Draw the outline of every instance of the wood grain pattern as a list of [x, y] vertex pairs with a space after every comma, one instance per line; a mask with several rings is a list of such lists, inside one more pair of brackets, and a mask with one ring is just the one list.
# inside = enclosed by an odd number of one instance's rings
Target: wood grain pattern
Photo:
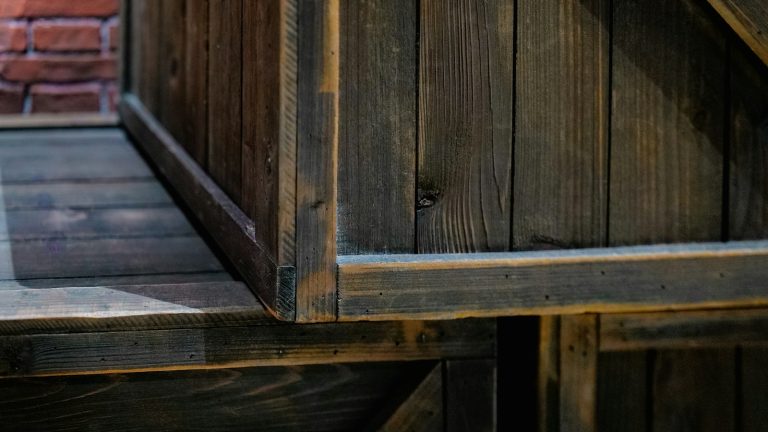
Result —
[[[626, 352], [620, 351], [607, 353], [602, 352], [598, 355], [597, 422], [597, 430], [624, 432], [647, 432], [649, 428], [647, 414], [648, 391], [646, 370], [648, 363], [648, 354], [644, 352]], [[608, 315], [600, 315], [600, 347], [601, 351], [605, 344], [602, 331], [604, 319]]]
[[678, 431], [734, 431], [735, 407], [734, 397], [735, 383], [734, 350], [714, 350], [659, 351], [654, 364], [653, 409], [653, 430]]
[[198, 430], [230, 432], [237, 431], [253, 431], [255, 426], [259, 431], [330, 431], [357, 430], [371, 412], [384, 401], [393, 384], [418, 364], [391, 364], [333, 365], [302, 367], [242, 369], [82, 377], [0, 380], [0, 391], [5, 397], [0, 409], [4, 430], [11, 432], [35, 430], [58, 431], [82, 430], [122, 432], [144, 430], [159, 431]]
[[[9, 377], [119, 373], [167, 370], [204, 369], [281, 365], [297, 365], [360, 362], [433, 360], [443, 358], [472, 358], [493, 356], [495, 349], [495, 322], [491, 320], [474, 320], [465, 322], [449, 321], [406, 322], [300, 325], [267, 325], [260, 328], [223, 326], [138, 331], [132, 330], [83, 333], [43, 334], [0, 337], [0, 376]], [[248, 307], [241, 309], [241, 313], [225, 313], [229, 306], [219, 317], [223, 324], [231, 317], [230, 325], [245, 318], [258, 319], [258, 311]], [[128, 317], [115, 322], [123, 327], [142, 321]], [[161, 324], [171, 324], [173, 318], [159, 314], [156, 320]], [[215, 318], [215, 313], [204, 312], [201, 317]], [[489, 401], [490, 393], [484, 392], [481, 400]], [[484, 411], [492, 406], [480, 404]], [[487, 369], [476, 367], [478, 373]]]
[[561, 316], [544, 316], [540, 318], [538, 373], [537, 380], [537, 415], [539, 432], [559, 432], [560, 404], [560, 346]]
[[741, 352], [741, 376], [736, 378], [741, 380], [740, 385], [742, 392], [741, 406], [737, 406], [741, 420], [742, 432], [753, 432], [764, 431], [768, 422], [768, 391], [768, 378], [765, 367], [765, 362], [768, 357], [768, 347], [751, 347]]
[[242, 166], [241, 158], [242, 148], [242, 1], [209, 0], [209, 51], [208, 74], [208, 114], [208, 172], [233, 201], [239, 203], [241, 198]]
[[341, 61], [338, 224], [338, 246], [340, 254], [385, 253], [409, 253], [415, 251], [415, 198], [417, 95], [417, 57], [418, 1], [393, 2], [388, 0], [369, 0], [361, 2], [345, 2], [342, 9], [343, 25], [341, 42], [342, 56]]
[[131, 208], [169, 207], [173, 205], [172, 199], [159, 183], [153, 179], [139, 179], [117, 183], [107, 180], [101, 182], [93, 181], [88, 183], [68, 182], [3, 185], [2, 190], [2, 197], [5, 211], [45, 209], [80, 210]]
[[340, 8], [340, 0], [322, 0], [310, 2], [300, 2], [298, 10], [299, 27], [298, 44], [299, 72], [298, 95], [300, 102], [298, 109], [296, 248], [297, 282], [296, 293], [296, 320], [303, 322], [330, 321], [336, 317], [336, 282], [335, 278], [337, 198], [337, 176], [339, 133]]
[[183, 61], [180, 65], [179, 73], [183, 78], [183, 101], [176, 109], [183, 108], [183, 117], [181, 121], [183, 144], [194, 160], [204, 168], [207, 163], [208, 116], [208, 57], [209, 47], [208, 40], [209, 22], [208, 18], [209, 10], [208, 0], [184, 1], [186, 17], [184, 33]]
[[709, 0], [709, 2], [722, 17], [765, 64], [768, 64], [768, 4], [759, 0]]
[[185, 0], [163, 0], [159, 5], [161, 18], [159, 30], [161, 34], [158, 42], [160, 51], [158, 84], [160, 89], [158, 104], [158, 119], [165, 124], [168, 129], [189, 151], [185, 125], [188, 120], [183, 116], [179, 114], [180, 107], [184, 107], [189, 103], [184, 92], [186, 88], [184, 69], [186, 62], [186, 4], [190, 3]]
[[444, 432], [443, 391], [443, 384], [442, 363], [438, 363], [429, 373], [412, 393], [395, 411], [377, 431], [383, 432]]
[[278, 267], [263, 245], [254, 236], [253, 223], [221, 189], [202, 170], [134, 96], [126, 94], [121, 101], [120, 110], [127, 128], [137, 138], [137, 142], [151, 157], [161, 173], [175, 188], [197, 219], [203, 223], [251, 288], [262, 300], [267, 308], [280, 319], [293, 321], [295, 299], [292, 268]]
[[738, 345], [746, 345], [768, 343], [768, 309], [756, 309], [696, 311], [674, 313], [608, 314], [601, 316], [600, 336], [601, 344], [600, 349], [604, 351], [626, 351], [630, 350], [734, 347]]
[[560, 342], [560, 431], [596, 431], [598, 359], [599, 336], [597, 331], [598, 319], [596, 315], [578, 315], [561, 317]]
[[513, 119], [514, 2], [506, 0], [478, 2], [467, 0], [426, 0], [421, 3], [419, 82], [419, 102], [418, 205], [417, 220], [418, 252], [425, 253], [499, 251], [508, 250], [510, 241]]
[[491, 432], [496, 430], [497, 411], [496, 400], [496, 359], [480, 359], [478, 360], [451, 360], [445, 361], [444, 371], [445, 427], [446, 432], [464, 431]]
[[160, 3], [147, 0], [132, 0], [135, 6], [136, 13], [133, 20], [139, 25], [139, 29], [136, 33], [141, 38], [137, 45], [138, 69], [134, 74], [138, 79], [135, 85], [138, 90], [137, 94], [150, 112], [157, 115], [159, 107], [159, 65], [161, 53], [159, 45], [160, 41]]
[[554, 251], [445, 255], [387, 255], [347, 256], [339, 258], [339, 320], [425, 319], [532, 314], [566, 314], [699, 309], [717, 307], [739, 307], [764, 305], [768, 299], [764, 291], [766, 268], [764, 264], [768, 250], [765, 242], [704, 243], [660, 246], [644, 246]]
[[513, 248], [518, 249], [550, 249], [604, 246], [606, 241], [607, 175], [609, 90], [608, 86], [610, 42], [606, 23], [609, 18], [609, 2], [604, 0], [565, 2], [548, 0], [520, 3], [518, 12], [517, 77], [515, 167], [513, 225]]
[[706, 9], [689, 0], [673, 1], [654, 0], [638, 2], [619, 2], [614, 8], [612, 129], [610, 189], [610, 240], [613, 245], [686, 241], [712, 241], [720, 238], [723, 179], [723, 153], [726, 68], [724, 37]]

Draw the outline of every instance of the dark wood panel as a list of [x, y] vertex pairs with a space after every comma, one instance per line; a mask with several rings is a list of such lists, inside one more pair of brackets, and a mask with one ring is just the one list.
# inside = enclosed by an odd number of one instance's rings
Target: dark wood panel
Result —
[[415, 389], [377, 430], [381, 432], [444, 432], [443, 383], [442, 363], [438, 363]]
[[607, 230], [607, 196], [608, 110], [609, 42], [608, 38], [609, 2], [605, 0], [566, 2], [548, 0], [535, 2], [521, 2], [518, 9], [519, 31], [518, 40], [514, 201], [513, 218], [513, 248], [518, 249], [549, 249], [605, 246]]
[[89, 209], [112, 208], [141, 208], [164, 207], [172, 206], [173, 202], [168, 194], [156, 180], [152, 179], [139, 180], [115, 183], [111, 181], [83, 183], [67, 182], [27, 184], [3, 185], [2, 190], [3, 205], [6, 211], [45, 209]]
[[561, 317], [557, 316], [540, 316], [538, 363], [537, 392], [537, 408], [538, 432], [559, 432], [560, 374], [560, 343]]
[[723, 18], [758, 56], [766, 64], [768, 64], [768, 4], [760, 0], [709, 0], [709, 2]]
[[[600, 353], [598, 357], [597, 422], [597, 430], [624, 432], [648, 432], [646, 404], [648, 400], [648, 389], [646, 376], [647, 356], [646, 352], [622, 352]], [[600, 315], [600, 326], [601, 330], [606, 315]], [[604, 345], [602, 331], [600, 335], [600, 350]]]
[[655, 359], [653, 377], [653, 430], [662, 431], [710, 431], [725, 432], [735, 430], [735, 375], [734, 350], [707, 350], [659, 351]]
[[180, 430], [237, 431], [333, 431], [356, 430], [387, 396], [393, 384], [419, 364], [364, 364], [277, 368], [237, 369], [212, 371], [179, 372], [81, 377], [11, 380], [0, 380], [0, 392], [3, 396], [0, 411], [4, 431], [66, 431], [87, 429], [93, 431], [176, 431]]
[[480, 2], [469, 0], [426, 0], [421, 2], [420, 22], [418, 195], [417, 230], [419, 252], [430, 253], [497, 251], [508, 250], [510, 245], [513, 120], [514, 1], [509, 0], [495, 0]]
[[135, 53], [139, 60], [136, 72], [137, 81], [136, 86], [137, 94], [151, 113], [158, 114], [159, 105], [159, 65], [161, 53], [160, 48], [161, 11], [162, 3], [149, 0], [132, 0], [135, 11], [134, 18], [139, 28], [135, 31], [139, 39]]
[[682, 241], [712, 241], [720, 238], [723, 179], [723, 153], [726, 68], [724, 35], [705, 6], [690, 0], [671, 1], [653, 0], [638, 2], [619, 2], [614, 6], [613, 71], [613, 96], [610, 189], [610, 239], [612, 244], [658, 243]]
[[239, 203], [241, 198], [241, 190], [242, 116], [242, 1], [209, 0], [209, 52], [208, 75], [208, 173], [234, 201]]
[[336, 313], [336, 283], [335, 279], [337, 198], [337, 166], [339, 135], [340, 2], [339, 0], [321, 0], [309, 2], [300, 1], [298, 11], [298, 64], [299, 70], [298, 97], [301, 102], [298, 109], [296, 248], [297, 281], [296, 296], [297, 320], [306, 322], [334, 320]]
[[[135, 372], [155, 370], [201, 369], [257, 366], [412, 360], [431, 360], [443, 358], [472, 358], [493, 356], [495, 349], [496, 326], [493, 320], [467, 321], [419, 321], [344, 324], [328, 323], [310, 326], [294, 325], [269, 325], [261, 327], [232, 327], [188, 328], [161, 330], [26, 335], [0, 337], [0, 376], [11, 377], [48, 375], [97, 374], [108, 372]], [[259, 318], [258, 310], [250, 306], [233, 313], [235, 306], [223, 309], [217, 320], [222, 323]], [[124, 327], [143, 322], [139, 318], [124, 317], [112, 321]], [[216, 320], [214, 310], [201, 311], [200, 318]], [[156, 318], [160, 325], [172, 323], [173, 317], [160, 315]], [[487, 401], [490, 393], [486, 392], [477, 398]], [[478, 373], [486, 370], [475, 365]], [[482, 409], [491, 410], [492, 403]]]
[[19, 242], [0, 242], [0, 280], [105, 276], [222, 271], [222, 266], [207, 246], [199, 237], [153, 238], [100, 239], [80, 240], [54, 239]]
[[599, 335], [597, 329], [599, 318], [595, 315], [577, 315], [561, 317], [560, 344], [560, 431], [596, 431], [597, 400], [598, 360]]
[[754, 306], [765, 305], [768, 300], [765, 292], [767, 243], [763, 241], [750, 242], [708, 243], [529, 252], [443, 255], [377, 255], [339, 257], [339, 320], [363, 320], [443, 318], [540, 314], [628, 312]]
[[184, 33], [184, 61], [180, 64], [178, 73], [183, 77], [183, 88], [180, 92], [185, 96], [179, 106], [173, 107], [177, 110], [181, 109], [183, 116], [181, 122], [183, 145], [195, 161], [204, 167], [207, 163], [208, 115], [208, 55], [209, 49], [208, 40], [209, 22], [208, 18], [209, 10], [208, 0], [184, 1], [186, 17]]
[[741, 417], [742, 432], [765, 432], [768, 428], [768, 391], [768, 376], [765, 365], [768, 357], [768, 347], [755, 348], [743, 349], [740, 357], [741, 363], [741, 376], [736, 376], [740, 381], [742, 394], [741, 405], [736, 407], [741, 411], [737, 414]]
[[254, 236], [254, 224], [191, 158], [133, 95], [124, 95], [119, 109], [126, 127], [136, 138], [137, 143], [150, 155], [160, 172], [173, 186], [198, 220], [206, 226], [212, 236], [251, 288], [262, 300], [267, 308], [280, 319], [293, 320], [295, 299], [292, 268], [277, 266], [262, 244]]
[[497, 413], [496, 398], [496, 382], [497, 368], [495, 359], [484, 359], [480, 360], [451, 360], [445, 361], [444, 371], [445, 425], [446, 432], [463, 431], [491, 432], [496, 430]]
[[388, 0], [371, 0], [362, 2], [345, 2], [341, 11], [342, 15], [340, 114], [338, 225], [339, 254], [386, 253], [410, 253], [415, 251], [415, 199], [417, 95], [417, 62], [418, 1], [412, 0], [396, 2]]
[[189, 103], [186, 99], [184, 92], [186, 88], [185, 81], [184, 67], [186, 60], [186, 8], [187, 0], [164, 0], [160, 3], [160, 38], [158, 42], [160, 51], [158, 84], [160, 89], [158, 99], [158, 118], [179, 141], [186, 147], [187, 143], [184, 124], [189, 121], [183, 113], [183, 108]]

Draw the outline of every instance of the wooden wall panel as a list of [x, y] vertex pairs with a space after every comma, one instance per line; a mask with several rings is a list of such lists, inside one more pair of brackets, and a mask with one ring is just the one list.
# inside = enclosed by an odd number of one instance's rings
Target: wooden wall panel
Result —
[[349, 255], [372, 253], [413, 253], [415, 249], [415, 217], [417, 88], [418, 1], [367, 0], [343, 3], [342, 16], [340, 114], [338, 222], [338, 254]]
[[[689, 0], [672, 1], [654, 0], [613, 2], [612, 88], [609, 237], [610, 245], [718, 240], [722, 234], [723, 169], [725, 96], [725, 39], [712, 14], [700, 4]], [[653, 430], [693, 430], [676, 423], [674, 409], [686, 409], [689, 417], [715, 418], [722, 417], [724, 426], [732, 426], [733, 389], [722, 394], [721, 403], [714, 405], [709, 398], [715, 396], [704, 389], [711, 382], [699, 379], [718, 369], [717, 375], [730, 376], [733, 364], [732, 351], [724, 350], [712, 356], [708, 361], [696, 362], [694, 354], [663, 351], [656, 354], [651, 388], [641, 390], [642, 383], [632, 379], [646, 374], [645, 353], [601, 355], [601, 382], [613, 382], [624, 396], [621, 403], [601, 407], [602, 417], [625, 417], [627, 424], [644, 423], [645, 412], [652, 412]], [[622, 388], [622, 382], [635, 382], [638, 390], [630, 396]], [[686, 371], [687, 375], [658, 372], [660, 366], [665, 370]], [[686, 385], [686, 395], [675, 393], [676, 385]], [[646, 406], [648, 392], [652, 392], [652, 407]], [[603, 391], [614, 393], [610, 388], [602, 387]]]
[[496, 359], [484, 359], [482, 360], [446, 360], [443, 372], [444, 378], [444, 388], [445, 432], [491, 432], [496, 431]]
[[419, 253], [503, 251], [510, 248], [513, 112], [514, 0], [494, 0], [479, 2], [472, 0], [423, 0], [421, 4], [420, 18], [418, 195], [417, 230]]
[[138, 29], [133, 32], [138, 40], [135, 44], [137, 48], [138, 65], [135, 71], [136, 77], [134, 90], [150, 112], [157, 115], [158, 111], [159, 83], [159, 42], [160, 16], [161, 10], [159, 2], [153, 2], [149, 0], [134, 0], [133, 18], [137, 24]]
[[159, 90], [158, 101], [158, 118], [185, 148], [189, 151], [188, 142], [184, 125], [187, 121], [185, 112], [186, 101], [184, 92], [186, 88], [184, 70], [186, 51], [186, 18], [187, 0], [164, 0], [160, 3], [160, 24], [159, 29], [161, 33], [158, 43], [158, 47], [161, 53], [158, 59], [159, 74], [158, 79]]
[[208, 37], [209, 23], [208, 19], [209, 9], [208, 0], [185, 1], [186, 18], [184, 39], [185, 44], [183, 57], [184, 61], [178, 66], [183, 77], [183, 98], [180, 105], [175, 108], [180, 109], [183, 115], [181, 123], [182, 131], [180, 139], [186, 149], [196, 162], [205, 168], [207, 164], [208, 114]]
[[209, 35], [208, 102], [208, 171], [212, 177], [235, 202], [240, 203], [241, 195], [242, 111], [241, 107], [242, 77], [242, 7], [241, 1], [217, 0], [209, 0]]

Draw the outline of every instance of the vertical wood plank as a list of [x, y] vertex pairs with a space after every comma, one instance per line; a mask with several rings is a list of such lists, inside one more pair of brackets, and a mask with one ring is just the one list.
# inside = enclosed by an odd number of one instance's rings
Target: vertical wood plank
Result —
[[534, 2], [520, 2], [518, 13], [519, 25], [517, 75], [515, 166], [513, 225], [513, 248], [518, 249], [538, 249], [592, 247], [604, 246], [606, 237], [608, 127], [609, 23], [609, 2], [605, 0], [573, 1], [546, 0]]
[[734, 391], [735, 387], [734, 360], [735, 354], [733, 349], [707, 349], [699, 350], [659, 351], [656, 357], [653, 380], [654, 384], [653, 393], [653, 431], [682, 431], [721, 432], [734, 430]]
[[118, 68], [118, 74], [119, 78], [118, 89], [119, 93], [129, 92], [131, 88], [131, 50], [132, 42], [131, 37], [132, 33], [132, 14], [131, 10], [132, 2], [129, 0], [120, 1], [119, 20], [118, 24], [119, 28], [118, 57], [119, 61]]
[[189, 151], [189, 145], [184, 126], [188, 121], [183, 108], [187, 103], [185, 97], [185, 77], [184, 70], [186, 50], [186, 0], [164, 0], [160, 3], [162, 8], [161, 17], [161, 29], [162, 35], [159, 42], [161, 53], [159, 60], [159, 100], [158, 119], [179, 142]]
[[241, 129], [242, 39], [242, 1], [209, 0], [209, 34], [208, 103], [208, 167], [210, 175], [235, 202], [239, 203], [241, 196]]
[[139, 98], [151, 113], [157, 115], [158, 111], [159, 75], [158, 65], [160, 53], [159, 48], [159, 37], [161, 2], [152, 2], [145, 0], [138, 3], [142, 7], [138, 7], [136, 21], [141, 23], [139, 34], [141, 39], [138, 45], [140, 54], [139, 69], [136, 73], [139, 78], [137, 85]]
[[598, 405], [597, 418], [598, 430], [604, 431], [627, 432], [644, 432], [648, 431], [646, 421], [648, 393], [647, 376], [647, 352], [625, 352], [600, 353], [598, 357], [599, 366], [598, 377]]
[[209, 7], [208, 0], [186, 1], [185, 53], [182, 73], [184, 77], [183, 104], [180, 108], [184, 110], [183, 134], [187, 151], [204, 169], [207, 163], [208, 113], [207, 109], [208, 99], [208, 34], [209, 24], [208, 19]]
[[[740, 42], [735, 42], [732, 37], [730, 70], [731, 76], [731, 127], [730, 132], [731, 144], [729, 173], [730, 177], [730, 219], [730, 239], [735, 240], [759, 239], [768, 237], [768, 184], [765, 179], [768, 174], [768, 68], [763, 64]], [[744, 347], [741, 354], [741, 387], [741, 417], [743, 432], [766, 431], [768, 423], [768, 377], [765, 366], [768, 355], [768, 348]]]
[[560, 431], [596, 431], [597, 382], [598, 338], [598, 319], [596, 315], [577, 315], [561, 317], [560, 352]]
[[[613, 2], [612, 83], [609, 240], [611, 245], [716, 240], [721, 237], [723, 174], [723, 147], [725, 96], [725, 53], [723, 36], [702, 4], [687, 0], [675, 1], [652, 0]], [[612, 388], [600, 387], [606, 397], [616, 391], [625, 394], [621, 403], [611, 404], [600, 410], [602, 419], [623, 417], [628, 420], [625, 424], [641, 423], [645, 413], [667, 404], [673, 405], [680, 396], [669, 392], [652, 393], [653, 407], [646, 406], [649, 389], [641, 391], [648, 369], [644, 351], [620, 356], [606, 356], [599, 380]], [[727, 415], [732, 405], [726, 400], [711, 414], [698, 411], [712, 408], [703, 396], [701, 403], [686, 404], [692, 415]], [[690, 395], [707, 394], [700, 387], [707, 384], [693, 380], [685, 391]], [[680, 368], [685, 358], [663, 357], [661, 361], [673, 368]], [[690, 362], [686, 365], [694, 375], [713, 365]], [[656, 375], [652, 377], [654, 386], [669, 386], [675, 383], [659, 382], [662, 378], [676, 379], [674, 375]], [[673, 430], [658, 419], [654, 411], [655, 430]], [[635, 384], [637, 391], [629, 395], [622, 387], [625, 382]], [[728, 364], [722, 363], [722, 373], [731, 373]]]
[[415, 170], [417, 103], [417, 45], [418, 1], [363, 0], [343, 3], [342, 16], [341, 101], [339, 155], [338, 239], [339, 254], [388, 253], [414, 253], [415, 215]]
[[479, 432], [496, 431], [496, 359], [482, 360], [446, 361], [444, 370], [445, 426], [446, 432], [466, 431]]
[[130, 17], [128, 21], [130, 28], [129, 32], [131, 41], [130, 39], [129, 47], [130, 51], [128, 55], [130, 58], [129, 70], [130, 80], [129, 78], [130, 91], [141, 98], [144, 78], [142, 75], [143, 69], [144, 48], [143, 41], [146, 36], [145, 25], [143, 20], [146, 15], [146, 0], [129, 0], [129, 7]]
[[418, 251], [425, 253], [496, 251], [508, 250], [510, 245], [513, 120], [514, 0], [423, 0], [421, 4], [419, 85], [418, 209], [417, 213]]
[[297, 290], [296, 297], [297, 321], [309, 322], [334, 320], [336, 315], [336, 289], [335, 276], [336, 246], [337, 166], [339, 131], [340, 4], [340, 0], [320, 0], [299, 2], [299, 102], [298, 113], [296, 248], [297, 260]]
[[720, 239], [723, 178], [723, 147], [725, 95], [725, 60], [723, 35], [713, 23], [712, 16], [701, 4], [690, 0], [670, 1], [618, 1], [614, 6], [612, 141], [611, 145], [610, 238], [613, 245], [714, 240]]
[[541, 317], [539, 339], [539, 362], [537, 395], [538, 405], [538, 432], [559, 432], [560, 366], [560, 341], [561, 317], [557, 316]]

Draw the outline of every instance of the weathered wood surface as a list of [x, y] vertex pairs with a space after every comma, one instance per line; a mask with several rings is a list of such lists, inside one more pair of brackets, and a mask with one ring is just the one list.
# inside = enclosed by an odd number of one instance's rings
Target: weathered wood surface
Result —
[[[649, 420], [646, 403], [650, 400], [648, 392], [647, 366], [649, 362], [648, 357], [653, 354], [645, 351], [621, 351], [608, 353], [602, 352], [598, 355], [597, 410], [597, 430], [602, 431], [633, 432], [647, 432], [649, 428], [647, 424]], [[604, 344], [602, 332], [599, 337], [601, 350]], [[606, 315], [600, 315], [600, 328]]]
[[742, 394], [740, 401], [740, 406], [736, 407], [736, 417], [740, 418], [742, 431], [747, 432], [753, 432], [764, 431], [768, 422], [768, 391], [768, 377], [765, 366], [768, 355], [768, 348], [764, 347], [757, 348], [750, 347], [737, 352], [737, 360], [741, 363], [736, 365], [741, 375], [736, 377], [739, 383]]
[[120, 108], [126, 126], [136, 139], [137, 143], [150, 155], [160, 171], [190, 207], [192, 212], [220, 245], [223, 251], [243, 276], [250, 287], [260, 298], [268, 309], [281, 319], [292, 320], [294, 316], [294, 299], [292, 272], [291, 268], [278, 268], [264, 245], [254, 237], [254, 223], [202, 170], [134, 96], [125, 95]]
[[182, 90], [185, 100], [174, 108], [183, 110], [181, 137], [183, 144], [194, 160], [203, 167], [207, 166], [208, 108], [208, 77], [209, 37], [209, 5], [208, 0], [184, 1], [186, 15], [184, 39], [185, 43], [182, 48], [184, 61], [178, 65], [184, 86]]
[[407, 318], [452, 318], [466, 316], [482, 316], [600, 312], [621, 312], [768, 305], [768, 294], [764, 288], [768, 243], [764, 241], [749, 242], [703, 243], [676, 245], [486, 254], [354, 256], [339, 257], [339, 320], [374, 320]]
[[608, 314], [601, 316], [600, 327], [600, 350], [605, 351], [622, 351], [652, 349], [668, 349], [730, 347], [751, 344], [768, 344], [768, 309], [744, 309], [742, 310], [722, 310], [679, 312], [674, 314], [666, 313]]
[[765, 64], [768, 64], [768, 4], [760, 0], [708, 0], [713, 7], [754, 52]]
[[598, 319], [597, 315], [578, 315], [561, 317], [560, 342], [560, 381], [559, 430], [566, 431], [596, 431], [597, 406], [598, 350], [599, 346]]
[[437, 363], [419, 385], [395, 410], [377, 430], [381, 432], [441, 432], [445, 430], [444, 425], [443, 367], [442, 363]]
[[340, 120], [338, 198], [338, 253], [350, 255], [369, 253], [415, 253], [415, 204], [417, 133], [417, 38], [419, 15], [417, 0], [395, 2], [388, 0], [374, 0], [362, 2], [343, 2], [341, 18], [343, 22], [341, 48]]
[[143, 374], [0, 380], [2, 430], [10, 432], [24, 432], [32, 430], [60, 431], [83, 430], [124, 432], [141, 430], [164, 431], [195, 430], [218, 431], [358, 431], [386, 398], [394, 384], [409, 375], [409, 371], [422, 365], [393, 363], [387, 364], [336, 365], [277, 368], [233, 369], [210, 371], [181, 371]]
[[446, 360], [444, 368], [444, 392], [445, 432], [464, 431], [491, 432], [496, 430], [497, 415], [496, 396], [496, 371], [497, 367], [495, 359], [479, 359], [475, 360]]
[[[82, 333], [0, 336], [0, 375], [7, 377], [88, 374], [102, 374], [106, 372], [133, 372], [188, 369], [205, 369], [260, 366], [418, 360], [489, 357], [495, 354], [496, 327], [494, 320], [472, 320], [468, 321], [409, 321], [378, 323], [319, 324], [310, 326], [290, 325], [270, 325], [259, 327], [230, 327], [187, 328], [139, 331], [134, 330]], [[480, 395], [473, 393], [458, 394], [458, 398], [475, 398], [484, 411], [481, 417], [485, 423], [491, 406], [486, 404], [492, 394], [490, 389]], [[485, 368], [473, 365], [479, 375], [478, 386], [492, 378]], [[456, 379], [476, 380], [467, 378], [475, 374], [457, 374]], [[474, 414], [456, 407], [468, 419]]]

